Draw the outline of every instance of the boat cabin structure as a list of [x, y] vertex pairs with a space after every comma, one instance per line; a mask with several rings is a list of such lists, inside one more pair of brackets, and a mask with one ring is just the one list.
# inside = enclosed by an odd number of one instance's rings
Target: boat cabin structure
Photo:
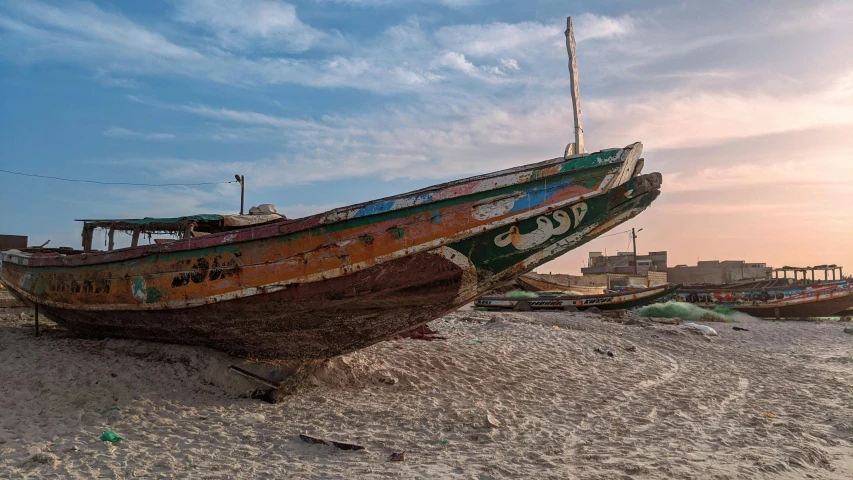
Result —
[[[171, 235], [177, 239], [185, 239], [229, 231], [286, 219], [286, 217], [276, 212], [274, 206], [267, 204], [257, 207], [253, 207], [248, 215], [220, 214], [201, 214], [179, 217], [158, 218], [150, 217], [139, 219], [76, 219], [83, 223], [82, 242], [83, 252], [87, 253], [93, 251], [92, 247], [95, 229], [104, 229], [107, 233], [107, 250], [112, 252], [115, 248], [115, 232], [131, 234], [131, 248], [138, 246], [140, 237], [146, 235], [150, 238], [154, 235]], [[158, 240], [154, 242], [174, 241], [173, 240]]]

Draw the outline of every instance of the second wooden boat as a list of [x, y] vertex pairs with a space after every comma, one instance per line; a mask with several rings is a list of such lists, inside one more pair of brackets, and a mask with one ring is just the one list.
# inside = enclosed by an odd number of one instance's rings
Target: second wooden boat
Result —
[[542, 310], [564, 310], [568, 308], [575, 308], [579, 310], [585, 310], [592, 307], [596, 307], [602, 310], [613, 310], [634, 308], [649, 304], [675, 292], [681, 285], [666, 284], [649, 288], [607, 294], [571, 296], [567, 295], [543, 295], [532, 298], [518, 298], [505, 295], [493, 296], [484, 296], [477, 299], [475, 306], [490, 309], [521, 309]]
[[705, 308], [712, 308], [716, 306], [725, 306], [759, 318], [804, 318], [834, 316], [847, 309], [853, 308], [853, 283], [844, 281], [827, 284], [801, 285], [784, 286], [777, 288], [763, 288], [687, 287], [678, 291], [676, 295], [680, 301], [692, 303]]

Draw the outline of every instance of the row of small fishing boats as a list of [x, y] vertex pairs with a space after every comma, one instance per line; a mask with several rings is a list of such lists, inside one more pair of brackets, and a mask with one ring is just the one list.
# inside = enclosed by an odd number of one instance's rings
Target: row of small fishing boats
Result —
[[838, 315], [853, 307], [853, 281], [848, 280], [806, 283], [790, 283], [786, 280], [767, 280], [725, 285], [705, 285], [687, 286], [667, 284], [649, 288], [625, 290], [592, 295], [568, 295], [561, 291], [561, 286], [536, 278], [522, 276], [519, 283], [529, 286], [534, 283], [546, 289], [533, 297], [502, 295], [485, 296], [478, 299], [475, 306], [491, 309], [574, 309], [583, 310], [593, 307], [603, 310], [632, 308], [660, 301], [671, 300], [690, 303], [707, 309], [722, 306], [742, 312], [758, 318], [812, 318]]

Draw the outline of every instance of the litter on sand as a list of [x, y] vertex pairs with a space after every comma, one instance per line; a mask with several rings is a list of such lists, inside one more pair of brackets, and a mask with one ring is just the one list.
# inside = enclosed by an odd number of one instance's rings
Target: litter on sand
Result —
[[705, 335], [716, 336], [718, 335], [716, 331], [712, 328], [704, 325], [695, 324], [697, 323], [688, 322], [688, 323], [683, 324], [683, 327], [693, 330], [697, 330], [701, 332], [701, 333]]
[[100, 440], [103, 442], [109, 442], [115, 444], [125, 439], [111, 430], [107, 430], [102, 433]]

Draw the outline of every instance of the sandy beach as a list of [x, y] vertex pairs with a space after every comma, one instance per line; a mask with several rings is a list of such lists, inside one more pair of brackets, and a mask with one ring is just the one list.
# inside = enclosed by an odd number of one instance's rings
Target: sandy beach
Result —
[[[83, 340], [47, 321], [41, 337], [36, 338], [26, 309], [0, 309], [0, 478], [587, 478], [808, 478], [841, 479], [853, 477], [853, 336], [843, 333], [844, 324], [746, 320], [737, 325], [750, 331], [734, 331], [731, 324], [709, 324], [720, 334], [712, 337], [691, 333], [681, 326], [654, 324], [623, 325], [596, 314], [457, 312], [429, 324], [447, 340], [398, 340], [385, 342], [329, 362], [280, 404], [270, 404], [248, 397], [257, 385], [228, 371], [228, 366], [242, 362], [213, 350], [115, 339]], [[302, 442], [299, 433], [362, 445], [366, 450], [350, 451]], [[126, 438], [115, 445], [99, 440], [106, 429]], [[387, 461], [394, 452], [406, 452], [402, 462]], [[273, 379], [275, 367], [263, 367]]]

